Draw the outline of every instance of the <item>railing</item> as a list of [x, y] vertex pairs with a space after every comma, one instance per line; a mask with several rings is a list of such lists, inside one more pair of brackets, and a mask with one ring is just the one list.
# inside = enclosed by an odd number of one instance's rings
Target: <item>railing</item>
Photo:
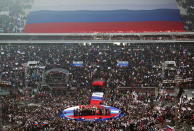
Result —
[[15, 44], [22, 43], [20, 44], [31, 43], [112, 43], [116, 42], [129, 43], [137, 43], [142, 42], [146, 43], [151, 42], [153, 43], [158, 42], [183, 42], [181, 41], [188, 42], [193, 42], [194, 40], [194, 32], [163, 32], [161, 33], [63, 33], [47, 34], [41, 33], [43, 34], [37, 33], [0, 33], [0, 43], [8, 44], [17, 43]]
[[132, 43], [136, 44], [141, 43], [147, 44], [162, 43], [181, 43], [185, 44], [183, 43], [193, 43], [194, 40], [0, 40], [0, 44], [63, 44], [67, 43], [65, 44], [73, 43], [71, 44], [76, 43], [129, 43], [134, 44]]

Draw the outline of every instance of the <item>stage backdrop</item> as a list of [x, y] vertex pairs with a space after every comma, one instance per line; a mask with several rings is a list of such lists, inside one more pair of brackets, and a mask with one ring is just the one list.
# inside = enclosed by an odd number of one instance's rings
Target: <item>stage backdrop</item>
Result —
[[176, 0], [120, 0], [34, 0], [31, 13], [28, 15], [27, 22], [24, 32], [31, 33], [98, 33], [111, 33], [144, 32], [155, 32], [174, 31], [179, 32], [184, 31], [183, 24], [181, 20], [179, 10], [177, 6]]

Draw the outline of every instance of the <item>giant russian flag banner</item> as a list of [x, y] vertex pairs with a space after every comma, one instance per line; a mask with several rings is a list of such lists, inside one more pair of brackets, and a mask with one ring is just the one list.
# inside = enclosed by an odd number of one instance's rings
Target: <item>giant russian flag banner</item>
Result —
[[177, 6], [176, 0], [113, 0], [52, 0], [34, 0], [31, 12], [28, 16], [27, 21], [24, 32], [29, 33], [119, 33], [142, 32], [164, 32], [168, 31], [175, 32], [180, 32], [184, 31], [184, 26], [181, 20], [179, 10]]

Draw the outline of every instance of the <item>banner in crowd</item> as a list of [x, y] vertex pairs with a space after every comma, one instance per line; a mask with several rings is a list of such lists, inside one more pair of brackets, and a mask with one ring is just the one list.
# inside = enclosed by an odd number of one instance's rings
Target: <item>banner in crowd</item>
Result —
[[83, 61], [73, 61], [73, 64], [71, 65], [78, 67], [82, 67], [83, 65]]
[[28, 61], [27, 64], [28, 68], [30, 66], [37, 66], [39, 62], [40, 61]]
[[148, 0], [144, 1], [140, 0], [105, 0], [101, 1], [97, 0], [62, 0], [34, 0], [31, 13], [29, 13], [26, 26], [24, 32], [33, 33], [114, 33], [143, 32], [158, 32], [175, 31], [180, 32], [184, 31], [184, 26], [181, 20], [179, 9], [178, 10], [176, 0]]
[[92, 95], [90, 102], [91, 103], [89, 104], [100, 105], [103, 100], [104, 93], [102, 92], [94, 92]]
[[97, 80], [93, 82], [92, 81], [92, 86], [100, 86], [101, 88], [105, 86], [105, 81], [101, 80]]
[[168, 125], [164, 128], [167, 129], [169, 131], [173, 131], [174, 128]]
[[117, 66], [122, 67], [127, 67], [129, 63], [128, 61], [117, 61]]

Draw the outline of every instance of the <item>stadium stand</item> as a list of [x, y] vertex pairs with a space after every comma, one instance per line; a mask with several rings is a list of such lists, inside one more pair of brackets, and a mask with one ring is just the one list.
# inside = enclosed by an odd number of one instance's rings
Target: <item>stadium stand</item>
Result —
[[5, 0], [0, 0], [0, 33], [18, 33], [23, 32], [24, 27], [26, 22], [27, 15], [29, 12], [30, 7], [31, 9], [31, 5], [33, 1], [34, 0], [9, 0], [3, 1]]
[[[12, 95], [5, 95], [1, 97], [3, 101], [3, 122], [4, 128], [17, 131], [22, 130], [68, 130], [72, 131], [79, 130], [126, 130], [137, 131], [167, 129], [166, 127], [182, 130], [191, 130], [193, 122], [193, 99], [181, 91], [177, 92], [181, 88], [186, 92], [193, 88], [193, 64], [194, 50], [192, 32], [180, 39], [178, 34], [176, 41], [175, 35], [166, 35], [167, 42], [159, 35], [157, 40], [150, 43], [147, 37], [133, 34], [131, 37], [127, 36], [112, 35], [108, 36], [104, 34], [92, 34], [80, 37], [80, 40], [89, 38], [90, 40], [101, 37], [119, 39], [116, 41], [126, 40], [130, 38], [136, 39], [126, 43], [113, 43], [106, 41], [106, 43], [85, 43], [81, 44], [71, 43], [59, 43], [54, 39], [51, 44], [43, 42], [42, 44], [26, 43], [10, 43], [0, 45], [1, 51], [0, 59], [1, 73], [1, 89], [8, 91]], [[104, 104], [113, 106], [122, 110], [126, 115], [120, 119], [100, 122], [84, 122], [70, 121], [59, 117], [61, 111], [66, 107], [78, 105], [86, 105], [89, 101], [91, 94], [91, 82], [97, 78], [103, 78], [108, 84], [105, 89]], [[53, 87], [44, 82], [44, 72], [49, 69], [56, 68], [63, 68], [69, 71], [68, 81], [61, 87]], [[26, 37], [23, 33], [20, 38], [16, 35], [8, 36], [14, 42], [14, 38], [27, 41]], [[44, 37], [51, 38], [53, 35], [42, 35], [34, 41], [45, 41]], [[169, 68], [164, 68], [165, 61], [177, 62], [175, 66], [171, 64]], [[128, 61], [127, 66], [121, 67], [117, 62]], [[82, 67], [72, 65], [77, 61], [82, 61]], [[68, 35], [64, 36], [60, 39], [69, 39]], [[36, 37], [33, 35], [28, 35], [29, 39]], [[7, 42], [7, 36], [2, 36]], [[160, 41], [161, 38], [163, 43], [155, 41]], [[56, 75], [57, 80], [60, 78]], [[177, 97], [181, 98], [180, 102]], [[138, 39], [139, 43], [135, 40]], [[54, 77], [51, 78], [55, 81]]]
[[177, 2], [179, 6], [180, 12], [183, 20], [185, 24], [185, 29], [189, 31], [194, 31], [194, 21], [193, 23], [194, 19], [194, 1], [192, 0], [177, 0]]
[[[50, 0], [49, 4], [53, 7], [51, 11], [39, 11], [39, 6], [45, 2], [45, 0], [13, 0], [0, 0], [0, 131], [113, 131], [190, 131], [194, 130], [194, 56], [194, 32], [185, 32], [194, 30], [193, 0], [177, 0], [183, 22], [181, 21], [179, 12], [175, 6], [175, 1], [157, 0], [161, 2], [158, 6], [151, 2], [154, 11], [137, 10], [132, 13], [128, 10], [106, 11], [93, 11], [94, 15], [90, 15], [91, 11], [70, 11], [67, 13], [55, 11], [57, 3], [62, 5], [60, 7], [64, 8], [63, 3], [68, 4], [72, 2], [66, 3], [60, 0]], [[104, 117], [113, 114], [110, 109], [107, 110], [106, 106], [116, 109], [112, 111], [122, 115], [115, 118], [111, 117], [102, 121], [98, 121], [97, 115], [104, 114]], [[94, 121], [90, 120], [84, 121], [85, 114], [93, 115], [91, 111], [95, 111], [93, 118]], [[76, 8], [80, 7], [95, 3], [93, 0], [92, 3], [86, 3], [81, 6], [77, 3], [79, 6], [72, 5]], [[146, 8], [149, 10], [151, 6], [144, 4], [141, 8]], [[70, 119], [61, 115], [75, 117], [79, 119]], [[157, 9], [160, 7], [166, 7], [170, 8], [169, 10], [163, 9]], [[75, 111], [71, 109], [76, 106], [81, 107]], [[95, 8], [96, 7], [89, 5], [87, 9]], [[72, 24], [67, 22], [78, 22], [82, 23]], [[137, 3], [141, 5], [141, 0], [136, 0]], [[60, 24], [54, 23], [60, 21], [65, 22]], [[133, 15], [140, 17], [124, 17]], [[111, 22], [103, 25], [101, 22]], [[135, 21], [136, 26], [130, 24]], [[34, 2], [39, 4], [34, 7]], [[87, 21], [92, 23], [82, 24]], [[144, 23], [136, 23], [137, 20]], [[156, 23], [155, 19], [161, 21]], [[169, 2], [169, 4], [164, 3], [164, 1]], [[111, 9], [116, 7], [111, 5]], [[125, 15], [121, 16], [118, 12]], [[129, 23], [122, 24], [124, 21]], [[50, 16], [58, 19], [52, 19]], [[101, 5], [100, 8], [106, 7]], [[110, 18], [106, 16], [113, 16]]]

